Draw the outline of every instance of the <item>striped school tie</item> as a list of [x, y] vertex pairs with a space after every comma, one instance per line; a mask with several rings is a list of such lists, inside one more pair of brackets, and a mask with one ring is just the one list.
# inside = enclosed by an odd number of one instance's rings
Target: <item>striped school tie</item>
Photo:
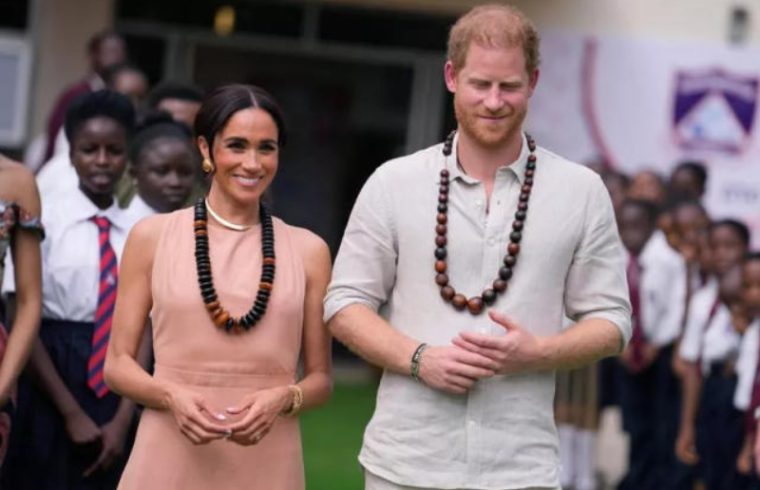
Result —
[[92, 218], [98, 229], [98, 233], [100, 257], [100, 271], [98, 299], [94, 322], [95, 324], [92, 341], [92, 349], [88, 363], [88, 385], [95, 393], [98, 398], [104, 397], [109, 391], [103, 379], [103, 370], [105, 357], [109, 341], [118, 280], [118, 268], [116, 256], [109, 239], [111, 224], [107, 218], [97, 216]]

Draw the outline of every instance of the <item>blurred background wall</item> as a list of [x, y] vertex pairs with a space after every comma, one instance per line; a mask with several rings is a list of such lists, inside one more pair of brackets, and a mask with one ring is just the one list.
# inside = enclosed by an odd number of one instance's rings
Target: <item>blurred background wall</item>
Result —
[[[326, 39], [318, 32], [334, 16], [343, 14], [376, 19], [378, 25], [387, 24], [388, 45], [403, 47], [404, 42], [394, 43], [394, 25], [400, 21], [415, 25], [419, 29], [425, 26], [443, 36], [450, 20], [468, 8], [481, 2], [469, 0], [324, 0], [224, 1], [206, 0], [201, 2], [90, 0], [0, 0], [0, 38], [22, 39], [30, 48], [33, 56], [31, 80], [34, 86], [28, 97], [29, 117], [22, 144], [41, 131], [53, 99], [65, 85], [77, 79], [86, 69], [84, 45], [93, 32], [110, 27], [123, 27], [147, 44], [146, 38], [162, 48], [149, 54], [138, 51], [137, 56], [151, 58], [152, 77], [170, 76], [191, 78], [191, 51], [195, 49], [197, 34], [205, 33], [212, 36], [215, 17], [221, 7], [230, 6], [237, 14], [238, 25], [227, 38], [232, 39], [246, 35], [269, 35], [298, 40], [302, 43], [361, 45], [382, 48], [382, 44], [359, 39]], [[687, 39], [729, 43], [736, 32], [744, 30], [740, 42], [746, 44], [760, 44], [760, 6], [757, 2], [728, 0], [675, 0], [664, 2], [653, 0], [517, 0], [512, 3], [520, 7], [542, 30], [570, 31], [592, 35], [612, 35], [642, 38]], [[443, 53], [445, 37], [431, 37], [413, 44], [432, 52]], [[137, 24], [159, 26], [156, 30], [139, 29]], [[434, 33], [423, 29], [418, 37]], [[249, 22], [244, 18], [248, 15], [259, 18]]]

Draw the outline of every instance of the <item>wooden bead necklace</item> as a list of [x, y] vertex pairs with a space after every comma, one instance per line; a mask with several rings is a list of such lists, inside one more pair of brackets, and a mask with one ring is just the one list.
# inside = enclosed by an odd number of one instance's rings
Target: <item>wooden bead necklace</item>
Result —
[[213, 284], [209, 254], [206, 205], [204, 198], [199, 198], [196, 202], [194, 208], [194, 227], [196, 268], [202, 298], [205, 306], [212, 320], [217, 327], [228, 332], [240, 333], [248, 330], [256, 324], [265, 314], [273, 286], [275, 274], [275, 255], [273, 222], [268, 210], [264, 205], [260, 204], [260, 216], [262, 235], [261, 241], [262, 253], [262, 265], [261, 276], [258, 291], [253, 305], [246, 315], [239, 318], [233, 318], [227, 310], [221, 306]]
[[[504, 257], [503, 264], [498, 271], [498, 276], [493, 282], [490, 288], [484, 289], [481, 294], [468, 299], [462, 294], [457, 292], [449, 283], [449, 278], [447, 274], [447, 236], [449, 185], [449, 171], [445, 168], [440, 171], [437, 223], [436, 227], [435, 250], [434, 254], [436, 259], [434, 267], [436, 273], [435, 282], [440, 288], [441, 297], [457, 310], [461, 311], [467, 308], [471, 314], [476, 315], [482, 312], [485, 306], [489, 306], [495, 303], [498, 295], [506, 291], [508, 283], [512, 276], [520, 249], [520, 243], [527, 216], [528, 204], [530, 198], [536, 166], [535, 143], [531, 136], [526, 134], [527, 143], [530, 153], [526, 166], [525, 177], [518, 200], [517, 209], [509, 237], [510, 241], [507, 247], [507, 253]], [[455, 131], [446, 138], [443, 147], [443, 156], [451, 156]]]

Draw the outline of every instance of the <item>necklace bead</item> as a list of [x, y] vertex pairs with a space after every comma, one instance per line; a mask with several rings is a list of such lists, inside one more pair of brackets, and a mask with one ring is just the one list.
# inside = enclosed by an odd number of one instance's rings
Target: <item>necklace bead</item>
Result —
[[471, 314], [478, 314], [482, 312], [484, 304], [484, 302], [481, 297], [474, 297], [469, 299], [467, 303], [467, 307]]
[[[481, 314], [485, 306], [489, 306], [494, 304], [499, 294], [507, 290], [508, 282], [514, 275], [513, 269], [516, 264], [527, 216], [528, 205], [533, 186], [537, 159], [535, 153], [536, 146], [534, 140], [526, 134], [528, 148], [530, 152], [526, 165], [525, 178], [518, 197], [517, 208], [509, 237], [510, 242], [507, 246], [507, 253], [503, 260], [504, 265], [497, 270], [497, 277], [489, 288], [484, 289], [480, 295], [468, 299], [463, 295], [457, 292], [450, 284], [450, 279], [447, 273], [447, 238], [449, 183], [450, 171], [444, 168], [440, 171], [439, 190], [436, 220], [436, 234], [434, 255], [436, 259], [434, 266], [436, 272], [435, 281], [440, 288], [440, 294], [443, 300], [449, 303], [458, 311], [466, 309], [473, 315]], [[445, 140], [442, 153], [447, 157], [452, 154], [455, 132], [451, 132]]]
[[458, 310], [462, 310], [466, 307], [467, 303], [467, 300], [465, 296], [457, 293], [453, 296], [452, 301], [453, 306]]
[[271, 216], [264, 205], [260, 205], [260, 215], [262, 235], [262, 266], [259, 287], [254, 303], [249, 312], [239, 318], [232, 317], [228, 311], [221, 306], [214, 287], [208, 250], [207, 209], [220, 223], [229, 228], [239, 231], [241, 225], [227, 226], [229, 223], [215, 215], [212, 210], [208, 208], [206, 199], [201, 198], [195, 203], [193, 225], [195, 240], [195, 248], [196, 268], [200, 292], [206, 309], [215, 325], [219, 328], [231, 333], [240, 333], [253, 327], [265, 314], [272, 288], [274, 284], [276, 260], [274, 250], [274, 230]]

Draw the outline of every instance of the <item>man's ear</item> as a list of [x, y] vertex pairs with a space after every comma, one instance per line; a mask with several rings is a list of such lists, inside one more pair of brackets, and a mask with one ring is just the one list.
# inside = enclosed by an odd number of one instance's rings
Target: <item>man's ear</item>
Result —
[[540, 72], [539, 69], [535, 69], [531, 75], [530, 74], [529, 85], [529, 97], [532, 96], [536, 88], [539, 77]]
[[445, 64], [444, 69], [444, 78], [447, 89], [452, 93], [456, 92], [457, 85], [456, 74], [453, 64], [449, 59]]

